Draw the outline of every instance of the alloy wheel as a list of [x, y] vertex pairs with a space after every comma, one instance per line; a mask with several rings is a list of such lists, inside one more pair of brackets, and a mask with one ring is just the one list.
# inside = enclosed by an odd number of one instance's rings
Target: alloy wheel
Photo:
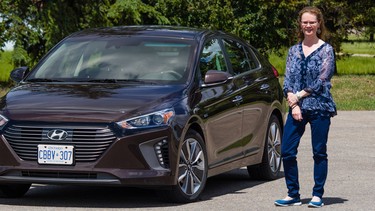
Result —
[[272, 122], [270, 125], [268, 133], [268, 148], [267, 153], [268, 151], [268, 156], [269, 166], [272, 172], [276, 172], [279, 170], [281, 163], [281, 135], [279, 126], [276, 122]]
[[204, 151], [199, 141], [193, 138], [189, 138], [184, 141], [181, 149], [179, 167], [178, 183], [180, 188], [183, 193], [190, 196], [200, 191], [202, 185], [204, 185], [206, 178], [206, 168]]

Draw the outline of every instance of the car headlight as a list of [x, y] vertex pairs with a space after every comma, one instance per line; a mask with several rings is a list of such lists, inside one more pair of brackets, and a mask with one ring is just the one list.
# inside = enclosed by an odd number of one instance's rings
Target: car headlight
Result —
[[1, 129], [5, 126], [8, 121], [8, 119], [2, 115], [0, 115], [0, 129]]
[[129, 119], [122, 121], [116, 123], [122, 128], [125, 129], [136, 129], [154, 127], [168, 125], [172, 118], [175, 114], [173, 110], [171, 109], [167, 109], [165, 110], [159, 111]]

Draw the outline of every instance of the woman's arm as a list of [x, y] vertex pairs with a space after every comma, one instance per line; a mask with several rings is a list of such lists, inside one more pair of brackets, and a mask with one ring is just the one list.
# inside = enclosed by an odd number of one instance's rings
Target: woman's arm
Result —
[[[317, 80], [316, 80], [308, 87], [303, 90], [305, 92], [309, 94], [316, 93], [314, 94], [319, 94], [323, 91], [323, 87], [329, 85], [335, 69], [335, 57], [334, 52], [332, 46], [328, 45], [323, 49], [322, 57], [323, 61], [321, 66], [320, 74]], [[301, 92], [301, 95], [305, 95], [305, 93]]]
[[292, 85], [293, 81], [291, 81], [291, 76], [290, 78], [291, 73], [292, 59], [292, 52], [291, 47], [288, 52], [287, 58], [286, 61], [286, 67], [284, 76], [283, 92], [285, 97], [287, 98], [289, 92], [293, 92], [293, 90]]

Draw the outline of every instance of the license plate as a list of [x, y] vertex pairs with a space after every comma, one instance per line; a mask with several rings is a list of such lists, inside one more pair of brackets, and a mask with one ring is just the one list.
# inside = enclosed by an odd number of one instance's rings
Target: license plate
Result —
[[71, 165], [73, 164], [73, 160], [74, 146], [58, 145], [38, 145], [38, 163], [41, 164], [50, 164], [67, 165]]

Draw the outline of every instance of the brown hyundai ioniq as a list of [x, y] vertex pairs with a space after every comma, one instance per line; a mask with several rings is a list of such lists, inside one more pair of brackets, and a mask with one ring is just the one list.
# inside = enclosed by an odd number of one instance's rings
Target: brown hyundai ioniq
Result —
[[283, 129], [284, 103], [276, 69], [251, 46], [241, 39], [223, 32], [180, 27], [142, 26], [128, 26], [85, 30], [72, 34], [59, 43], [33, 68], [21, 67], [12, 71], [11, 78], [17, 83], [0, 101], [0, 189], [6, 197], [19, 197], [24, 195], [32, 184], [63, 184], [151, 187], [160, 190], [173, 201], [188, 202], [196, 200], [202, 192], [209, 177], [237, 168], [246, 167], [253, 178], [270, 179], [278, 178], [280, 169], [280, 146]]

